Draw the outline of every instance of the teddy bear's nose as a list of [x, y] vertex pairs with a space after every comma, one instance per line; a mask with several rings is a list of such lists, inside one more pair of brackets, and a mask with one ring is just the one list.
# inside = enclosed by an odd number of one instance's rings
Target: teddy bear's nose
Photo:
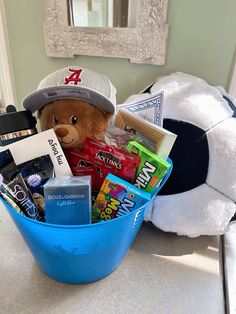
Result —
[[65, 137], [68, 133], [68, 130], [64, 128], [57, 128], [55, 131], [56, 135], [61, 138]]

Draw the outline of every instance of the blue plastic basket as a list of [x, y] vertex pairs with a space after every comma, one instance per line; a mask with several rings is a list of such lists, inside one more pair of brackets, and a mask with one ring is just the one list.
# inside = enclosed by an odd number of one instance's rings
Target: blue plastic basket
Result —
[[[61, 282], [73, 284], [82, 284], [96, 281], [107, 276], [115, 270], [123, 260], [143, 221], [146, 211], [151, 204], [152, 200], [148, 203], [136, 210], [118, 218], [111, 220], [88, 225], [66, 226], [49, 224], [40, 222], [30, 219], [14, 210], [13, 208], [3, 201], [9, 213], [32, 253], [41, 270], [50, 277]], [[157, 192], [162, 188], [171, 173], [172, 166], [162, 183]]]

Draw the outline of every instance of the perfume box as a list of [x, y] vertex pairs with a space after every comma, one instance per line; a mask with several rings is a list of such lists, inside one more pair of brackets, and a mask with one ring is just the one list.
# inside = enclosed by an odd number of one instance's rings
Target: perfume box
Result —
[[45, 219], [47, 223], [57, 224], [64, 225], [76, 225], [91, 224], [91, 176], [83, 176], [79, 177], [73, 176], [75, 177], [69, 177], [51, 178], [44, 186], [45, 208]]

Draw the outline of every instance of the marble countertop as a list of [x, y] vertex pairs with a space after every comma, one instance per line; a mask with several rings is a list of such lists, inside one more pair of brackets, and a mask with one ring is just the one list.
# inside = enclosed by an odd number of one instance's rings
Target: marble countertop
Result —
[[127, 255], [118, 269], [106, 278], [94, 283], [82, 285], [66, 285], [50, 279], [40, 271], [27, 247], [4, 207], [0, 204], [0, 313], [23, 314], [43, 313], [48, 314], [72, 313], [95, 314], [99, 313], [146, 314], [150, 313], [167, 314], [171, 313], [176, 314], [210, 314], [225, 313], [221, 263], [221, 244], [220, 237], [214, 237], [204, 236], [196, 238], [190, 238], [163, 232], [146, 223], [143, 224], [134, 242]]

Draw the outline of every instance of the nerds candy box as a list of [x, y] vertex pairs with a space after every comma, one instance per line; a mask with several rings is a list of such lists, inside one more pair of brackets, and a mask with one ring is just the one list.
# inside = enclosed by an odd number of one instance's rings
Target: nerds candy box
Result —
[[155, 190], [160, 184], [163, 179], [169, 170], [172, 165], [161, 157], [154, 153], [135, 141], [130, 141], [127, 147], [127, 150], [132, 153], [137, 155], [141, 157], [141, 162], [138, 167], [136, 173], [135, 178], [134, 185], [143, 190], [147, 192], [151, 193], [155, 192]]
[[141, 190], [133, 185], [114, 175], [108, 174], [103, 184], [92, 209], [92, 218], [93, 222], [104, 220], [109, 220], [126, 214], [130, 212], [139, 208], [151, 199], [151, 194]]

